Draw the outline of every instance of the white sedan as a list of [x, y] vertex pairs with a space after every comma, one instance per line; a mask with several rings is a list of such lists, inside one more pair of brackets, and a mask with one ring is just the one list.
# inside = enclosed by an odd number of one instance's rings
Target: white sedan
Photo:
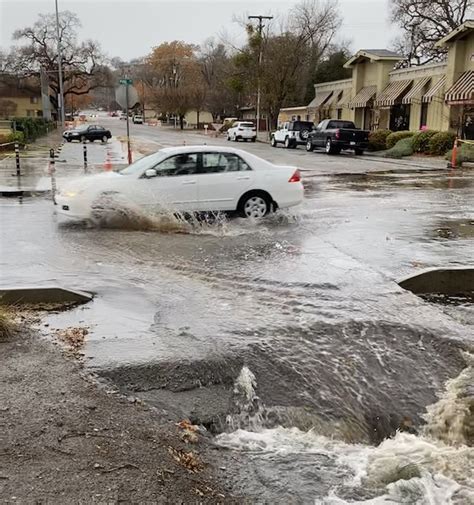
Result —
[[94, 219], [93, 209], [100, 205], [101, 198], [137, 205], [147, 212], [153, 213], [166, 211], [191, 212], [222, 211], [237, 212], [244, 217], [260, 218], [275, 209], [299, 205], [303, 200], [303, 187], [299, 171], [295, 167], [275, 165], [247, 152], [236, 149], [204, 145], [166, 148], [141, 159], [119, 172], [107, 172], [82, 177], [61, 188], [56, 197], [57, 209], [60, 214], [76, 219]]

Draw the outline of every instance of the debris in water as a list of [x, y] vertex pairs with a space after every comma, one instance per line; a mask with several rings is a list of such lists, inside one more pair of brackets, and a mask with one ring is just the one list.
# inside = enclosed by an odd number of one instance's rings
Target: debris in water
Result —
[[58, 330], [53, 334], [62, 342], [66, 344], [71, 352], [72, 356], [78, 357], [83, 346], [85, 341], [85, 336], [89, 333], [89, 329], [86, 327], [70, 327]]

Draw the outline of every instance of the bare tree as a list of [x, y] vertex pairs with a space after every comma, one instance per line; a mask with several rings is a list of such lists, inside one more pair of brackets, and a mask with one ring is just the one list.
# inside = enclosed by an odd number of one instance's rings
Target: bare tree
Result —
[[473, 0], [392, 0], [391, 18], [393, 23], [397, 24], [404, 32], [402, 36], [395, 40], [395, 49], [405, 56], [407, 65], [418, 65], [429, 62], [442, 60], [445, 56], [445, 49], [435, 47], [435, 43], [466, 20], [468, 16], [473, 14]]
[[[105, 64], [105, 59], [97, 42], [90, 40], [82, 42], [77, 42], [77, 30], [81, 25], [77, 15], [69, 11], [60, 12], [59, 20], [64, 86], [64, 95], [84, 95], [96, 88], [109, 84], [110, 73]], [[49, 79], [49, 84], [54, 93], [50, 100], [56, 105], [59, 92], [58, 73], [56, 21], [54, 14], [41, 15], [33, 26], [14, 31], [13, 38], [23, 44], [13, 48], [7, 56], [2, 58], [4, 71], [19, 77], [37, 76], [41, 68], [45, 71]]]

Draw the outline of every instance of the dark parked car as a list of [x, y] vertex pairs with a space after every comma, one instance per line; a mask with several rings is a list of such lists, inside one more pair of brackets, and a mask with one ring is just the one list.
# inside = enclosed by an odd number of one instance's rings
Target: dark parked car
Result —
[[306, 145], [306, 150], [311, 151], [319, 147], [325, 149], [326, 153], [331, 154], [339, 154], [341, 150], [354, 150], [356, 155], [361, 155], [368, 146], [369, 131], [358, 129], [352, 121], [340, 120], [326, 119], [321, 122], [311, 133], [308, 138]]
[[84, 125], [70, 130], [66, 130], [63, 134], [63, 137], [68, 143], [74, 140], [83, 141], [89, 140], [88, 141], [92, 142], [96, 140], [99, 140], [105, 143], [112, 136], [110, 131], [101, 126], [97, 125]]

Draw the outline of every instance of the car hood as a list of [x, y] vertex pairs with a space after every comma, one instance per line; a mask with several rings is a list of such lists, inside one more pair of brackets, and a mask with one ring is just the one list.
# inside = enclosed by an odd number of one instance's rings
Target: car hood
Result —
[[109, 182], [113, 183], [115, 181], [121, 178], [130, 176], [120, 174], [116, 172], [108, 171], [103, 173], [85, 176], [69, 180], [63, 184], [59, 185], [59, 192], [68, 191], [83, 191], [94, 188], [98, 190], [102, 190], [107, 188]]

